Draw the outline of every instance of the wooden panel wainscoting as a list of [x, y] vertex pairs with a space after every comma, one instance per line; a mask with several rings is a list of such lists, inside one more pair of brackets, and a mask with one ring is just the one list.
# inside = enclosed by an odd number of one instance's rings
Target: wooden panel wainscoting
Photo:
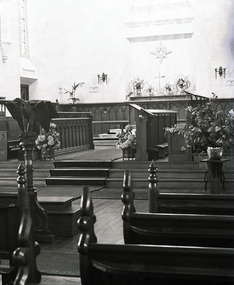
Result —
[[56, 125], [57, 127], [57, 131], [59, 132], [60, 136], [61, 146], [58, 152], [62, 150], [66, 150], [73, 149], [75, 148], [84, 150], [85, 149], [93, 149], [94, 147], [93, 141], [92, 126], [92, 119], [91, 117], [88, 117], [84, 118], [56, 118], [52, 120]]

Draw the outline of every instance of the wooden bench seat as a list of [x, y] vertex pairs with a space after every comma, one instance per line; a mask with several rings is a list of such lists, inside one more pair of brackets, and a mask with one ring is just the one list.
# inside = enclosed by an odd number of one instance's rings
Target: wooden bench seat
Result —
[[168, 142], [164, 142], [166, 143], [163, 143], [153, 146], [147, 148], [147, 151], [150, 157], [150, 159], [153, 159], [164, 158], [168, 156]]
[[86, 186], [83, 192], [81, 203], [81, 216], [78, 222], [80, 232], [79, 236], [78, 245], [82, 285], [116, 284], [127, 285], [133, 284], [135, 285], [146, 284], [151, 285], [174, 284], [183, 285], [188, 284], [193, 285], [197, 284], [202, 285], [233, 284], [234, 276], [234, 248], [216, 248], [204, 247], [182, 246], [160, 245], [149, 245], [137, 244], [133, 245], [113, 244], [98, 244], [94, 229], [94, 225], [96, 221], [96, 217], [93, 212], [93, 206], [89, 190]]
[[124, 206], [122, 214], [123, 222], [124, 237], [125, 243], [159, 244], [170, 245], [210, 246], [211, 247], [234, 247], [234, 216], [224, 215], [212, 215], [190, 214], [153, 213], [137, 213], [134, 206], [134, 192], [132, 188], [130, 171], [125, 171], [123, 192], [122, 199]]

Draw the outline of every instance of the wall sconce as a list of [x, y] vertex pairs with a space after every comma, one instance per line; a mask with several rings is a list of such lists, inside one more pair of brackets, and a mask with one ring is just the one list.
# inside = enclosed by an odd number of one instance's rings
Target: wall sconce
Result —
[[102, 80], [103, 84], [105, 81], [107, 84], [107, 73], [106, 75], [103, 71], [102, 75], [97, 74], [99, 75], [97, 75], [98, 79], [98, 85]]
[[215, 78], [217, 78], [217, 72], [221, 78], [223, 74], [224, 78], [225, 78], [226, 68], [222, 68], [221, 65], [219, 68], [215, 68]]
[[4, 64], [8, 58], [8, 48], [11, 43], [6, 41], [0, 41], [0, 47], [2, 56], [2, 60]]

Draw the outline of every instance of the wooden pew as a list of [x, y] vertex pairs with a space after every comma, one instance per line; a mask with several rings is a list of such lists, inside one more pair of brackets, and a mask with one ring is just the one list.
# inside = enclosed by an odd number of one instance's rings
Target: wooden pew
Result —
[[94, 226], [96, 219], [94, 214], [92, 201], [88, 187], [84, 187], [81, 202], [81, 216], [77, 223], [80, 231], [78, 243], [78, 249], [80, 261], [80, 268], [82, 285], [100, 285], [104, 284], [115, 285], [128, 285], [132, 284], [137, 285], [151, 284], [163, 285], [161, 284], [200, 285], [233, 284], [234, 278], [234, 248], [217, 248], [201, 247], [179, 246], [148, 245], [100, 244], [97, 241], [94, 230]]
[[130, 171], [126, 170], [124, 177], [122, 200], [124, 204], [122, 215], [124, 236], [125, 243], [135, 244], [136, 243], [148, 244], [181, 245], [220, 247], [234, 247], [234, 216], [222, 215], [211, 215], [189, 214], [152, 213], [137, 213], [134, 206], [134, 192], [131, 183], [131, 176]]
[[160, 182], [157, 176], [157, 169], [154, 163], [155, 162], [151, 162], [149, 169], [150, 175], [148, 179], [149, 183], [149, 212], [174, 213], [183, 214], [187, 213], [194, 214], [200, 214], [223, 215], [234, 215], [234, 195], [230, 194], [220, 194], [198, 193], [160, 193]]
[[234, 215], [234, 195], [230, 194], [203, 194], [193, 193], [189, 194], [181, 193], [160, 193], [158, 197], [156, 202], [158, 207], [158, 212], [175, 213], [195, 213], [202, 214], [223, 215]]
[[[28, 192], [26, 188], [25, 168], [20, 164], [18, 171], [19, 176], [17, 180], [18, 184], [18, 199], [17, 204], [11, 203], [0, 203], [0, 254], [1, 260], [5, 259], [5, 265], [0, 262], [0, 275], [2, 275], [2, 284], [6, 285], [10, 284], [19, 285], [38, 283], [40, 282], [41, 275], [36, 266], [36, 257], [40, 251], [40, 246], [35, 240], [35, 231], [34, 220], [31, 214], [32, 212], [30, 208], [28, 196]], [[10, 264], [6, 264], [6, 262]]]
[[17, 269], [13, 260], [12, 255], [14, 251], [18, 246], [18, 240], [19, 218], [19, 207], [15, 204], [4, 203], [0, 203], [0, 261], [1, 259], [0, 266], [0, 275], [2, 275], [2, 284], [9, 284], [15, 279]]

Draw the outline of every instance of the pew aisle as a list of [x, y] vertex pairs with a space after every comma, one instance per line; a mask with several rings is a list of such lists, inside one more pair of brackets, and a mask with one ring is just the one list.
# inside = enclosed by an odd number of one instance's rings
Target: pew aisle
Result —
[[[80, 284], [79, 281], [79, 261], [77, 249], [78, 235], [72, 238], [57, 238], [53, 244], [41, 244], [41, 253], [38, 258], [38, 267], [44, 276], [41, 284], [52, 284], [66, 285]], [[117, 199], [104, 199], [93, 199], [94, 211], [97, 218], [97, 221], [95, 225], [95, 232], [99, 243], [124, 244], [123, 235], [123, 224], [121, 216], [123, 205], [121, 198]], [[148, 200], [135, 200], [135, 206], [138, 211], [147, 211], [148, 205]], [[75, 203], [80, 204], [80, 198]], [[54, 276], [48, 276], [48, 274], [52, 274]]]

